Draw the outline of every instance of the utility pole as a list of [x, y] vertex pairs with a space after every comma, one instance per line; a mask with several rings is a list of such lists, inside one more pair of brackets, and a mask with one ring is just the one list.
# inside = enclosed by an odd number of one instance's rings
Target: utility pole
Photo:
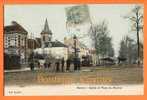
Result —
[[32, 45], [32, 58], [31, 58], [34, 63], [34, 36], [31, 32]]
[[77, 56], [77, 49], [76, 51], [77, 47], [76, 46], [77, 42], [77, 38], [75, 34], [73, 38], [74, 40], [74, 47], [75, 59]]
[[77, 40], [76, 42], [77, 38], [75, 34], [73, 38], [74, 42], [74, 56], [75, 54], [74, 61], [74, 70], [77, 70], [77, 51], [76, 48], [77, 50], [76, 45]]

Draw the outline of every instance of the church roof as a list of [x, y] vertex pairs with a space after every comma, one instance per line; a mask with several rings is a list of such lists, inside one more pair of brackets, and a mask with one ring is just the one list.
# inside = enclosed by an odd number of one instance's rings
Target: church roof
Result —
[[51, 43], [51, 47], [68, 47], [68, 46], [61, 42], [57, 40], [56, 41], [46, 42], [44, 43], [48, 45], [45, 45], [45, 48], [47, 48], [49, 43]]
[[66, 45], [61, 42], [57, 40], [53, 42], [50, 43], [52, 43], [52, 47], [68, 47]]
[[45, 22], [44, 28], [41, 33], [42, 34], [46, 33], [44, 34], [48, 33], [46, 34], [51, 34], [52, 36], [52, 33], [50, 29], [49, 30], [49, 26], [48, 23], [47, 18]]

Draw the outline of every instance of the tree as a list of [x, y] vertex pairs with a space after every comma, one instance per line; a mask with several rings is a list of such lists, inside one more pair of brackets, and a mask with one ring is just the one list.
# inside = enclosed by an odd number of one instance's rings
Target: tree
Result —
[[119, 57], [124, 58], [126, 58], [127, 54], [126, 56], [127, 52], [127, 48], [126, 50], [127, 46], [125, 43], [125, 40], [121, 40], [119, 53]]
[[107, 41], [108, 43], [107, 42], [108, 46], [107, 50], [108, 48], [107, 52], [108, 50], [108, 55], [109, 57], [113, 57], [115, 52], [114, 53], [114, 49], [112, 43], [112, 38], [110, 37], [111, 38], [107, 37], [110, 39]]
[[132, 25], [132, 31], [135, 31], [136, 32], [137, 40], [137, 47], [138, 61], [138, 65], [140, 62], [140, 40], [138, 39], [140, 39], [139, 35], [141, 30], [143, 30], [143, 10], [142, 6], [138, 5], [137, 5], [132, 9], [131, 13], [127, 16], [124, 17], [128, 19], [131, 21]]
[[112, 58], [114, 55], [114, 50], [112, 44], [112, 39], [109, 35], [108, 25], [107, 25], [106, 21], [102, 21], [101, 23], [91, 26], [90, 30], [89, 31], [93, 44], [93, 46], [96, 50], [96, 52], [98, 56], [98, 58], [101, 57], [111, 56]]
[[130, 64], [136, 62], [137, 58], [137, 44], [134, 40], [127, 36], [125, 38], [121, 40], [120, 44], [119, 57], [122, 58], [126, 58], [128, 63]]

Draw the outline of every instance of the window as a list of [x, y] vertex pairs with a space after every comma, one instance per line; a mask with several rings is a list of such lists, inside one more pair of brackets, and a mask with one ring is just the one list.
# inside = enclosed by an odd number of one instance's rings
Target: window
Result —
[[27, 45], [27, 38], [25, 37], [24, 41], [25, 45], [25, 49]]
[[20, 34], [18, 37], [18, 46], [20, 46]]

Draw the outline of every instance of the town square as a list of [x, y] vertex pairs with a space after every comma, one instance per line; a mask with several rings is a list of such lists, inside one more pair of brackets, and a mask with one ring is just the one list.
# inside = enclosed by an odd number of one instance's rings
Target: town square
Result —
[[92, 85], [117, 85], [115, 86], [124, 85], [143, 85], [144, 80], [143, 71], [144, 73], [143, 59], [144, 61], [143, 53], [144, 43], [143, 45], [144, 16], [143, 9], [144, 11], [143, 5], [129, 4], [75, 4], [47, 5], [5, 5], [4, 8], [4, 77], [4, 84], [6, 88], [10, 86], [17, 86], [21, 88], [29, 86], [48, 86], [81, 84]]

